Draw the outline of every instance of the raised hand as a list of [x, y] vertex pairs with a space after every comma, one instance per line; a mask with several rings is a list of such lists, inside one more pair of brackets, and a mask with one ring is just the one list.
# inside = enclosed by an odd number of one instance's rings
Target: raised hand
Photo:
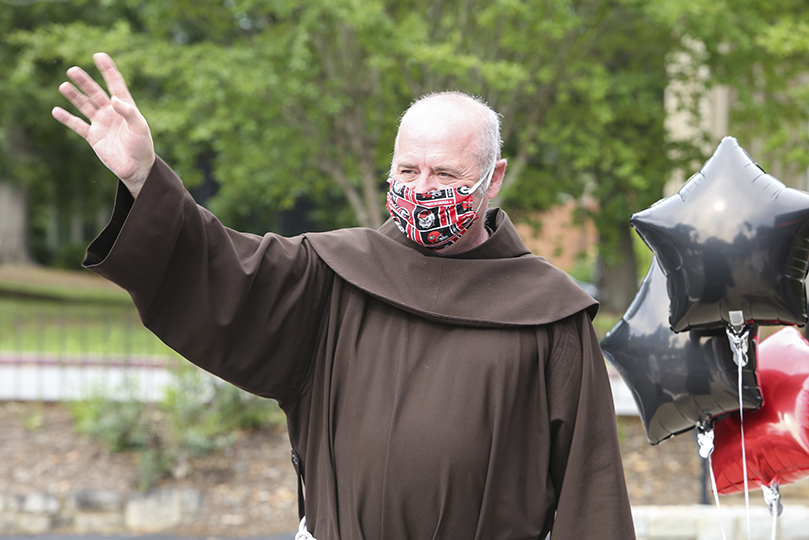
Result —
[[90, 123], [56, 106], [52, 111], [54, 118], [87, 140], [101, 161], [120, 179], [133, 195], [137, 197], [155, 161], [153, 142], [147, 122], [138, 109], [121, 75], [110, 56], [105, 53], [96, 53], [93, 58], [105, 81], [110, 95], [81, 68], [74, 66], [67, 70], [67, 75], [76, 86], [66, 81], [59, 86], [59, 90]]

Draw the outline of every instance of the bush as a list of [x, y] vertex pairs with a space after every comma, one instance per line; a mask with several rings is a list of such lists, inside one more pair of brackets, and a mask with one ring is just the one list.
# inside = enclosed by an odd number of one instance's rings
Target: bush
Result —
[[145, 413], [146, 405], [133, 400], [117, 401], [106, 400], [101, 398], [93, 398], [85, 401], [72, 402], [70, 408], [75, 420], [76, 429], [101, 441], [110, 451], [117, 452], [144, 448], [147, 444], [148, 438], [148, 427], [145, 423]]
[[71, 407], [76, 429], [97, 439], [113, 452], [133, 451], [138, 453], [138, 468], [139, 488], [144, 491], [154, 486], [157, 481], [170, 475], [181, 477], [187, 474], [190, 460], [231, 446], [238, 439], [240, 432], [269, 429], [284, 423], [285, 417], [275, 401], [256, 397], [211, 376], [190, 365], [183, 364], [160, 402], [153, 404], [142, 403], [132, 398], [115, 401], [97, 397], [72, 403]]

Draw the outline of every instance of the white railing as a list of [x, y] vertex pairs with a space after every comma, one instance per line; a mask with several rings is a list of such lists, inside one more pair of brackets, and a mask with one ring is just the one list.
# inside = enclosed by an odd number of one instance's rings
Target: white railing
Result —
[[60, 401], [82, 399], [90, 397], [105, 397], [113, 399], [133, 399], [147, 401], [156, 401], [162, 397], [165, 387], [171, 379], [170, 370], [176, 362], [175, 358], [159, 355], [125, 355], [73, 354], [69, 355], [34, 352], [0, 352], [0, 400], [41, 401]]

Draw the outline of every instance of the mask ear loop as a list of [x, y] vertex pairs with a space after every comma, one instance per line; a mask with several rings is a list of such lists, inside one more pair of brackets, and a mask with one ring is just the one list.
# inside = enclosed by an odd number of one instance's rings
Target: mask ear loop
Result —
[[[481, 177], [476, 184], [474, 184], [470, 190], [473, 194], [478, 191], [482, 184], [486, 181], [486, 189], [485, 187], [484, 192], [489, 189], [494, 172], [496, 168], [496, 162], [489, 172]], [[482, 194], [478, 207], [474, 210], [476, 215], [480, 209], [482, 205], [485, 194]]]

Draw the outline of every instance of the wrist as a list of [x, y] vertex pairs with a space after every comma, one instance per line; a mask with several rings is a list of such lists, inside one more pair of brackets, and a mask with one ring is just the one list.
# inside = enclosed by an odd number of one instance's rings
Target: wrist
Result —
[[125, 179], [120, 178], [121, 181], [126, 187], [135, 200], [138, 196], [149, 175], [154, 164], [155, 158], [153, 157], [148, 167], [139, 169], [132, 175]]

